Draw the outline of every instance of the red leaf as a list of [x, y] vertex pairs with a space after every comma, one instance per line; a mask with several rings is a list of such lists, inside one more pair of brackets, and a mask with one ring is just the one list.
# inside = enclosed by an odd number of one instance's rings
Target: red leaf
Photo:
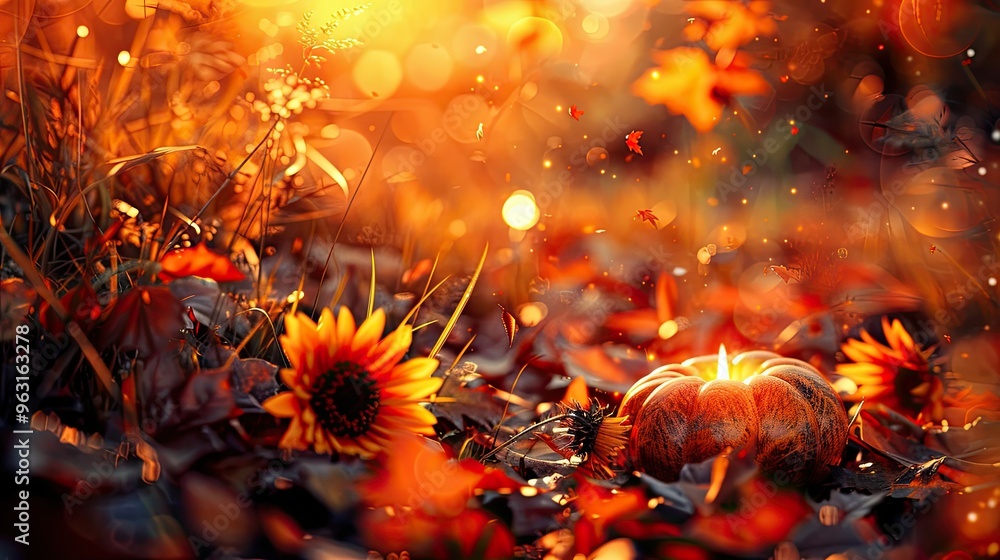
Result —
[[644, 210], [637, 210], [635, 218], [639, 218], [643, 221], [648, 221], [656, 229], [656, 223], [659, 218], [649, 209]]
[[[70, 290], [60, 298], [63, 307], [68, 314], [66, 321], [74, 321], [86, 331], [101, 314], [102, 308], [93, 289], [90, 284], [84, 283]], [[43, 302], [40, 307], [40, 315], [43, 326], [53, 335], [57, 335], [63, 332], [65, 325], [63, 321], [47, 302]]]
[[161, 269], [158, 275], [165, 283], [174, 279], [190, 276], [197, 276], [214, 280], [218, 282], [236, 282], [241, 281], [246, 277], [233, 264], [228, 257], [210, 251], [202, 242], [193, 247], [177, 249], [170, 252], [163, 256], [160, 261]]
[[583, 115], [584, 111], [578, 109], [576, 105], [570, 105], [568, 110], [568, 114], [574, 119], [578, 121], [580, 120], [579, 117]]
[[167, 287], [137, 287], [123, 295], [117, 302], [105, 324], [102, 340], [104, 348], [114, 344], [121, 350], [137, 350], [140, 358], [155, 355], [167, 348], [169, 340], [178, 338], [181, 330], [184, 326], [184, 307]]
[[644, 131], [636, 131], [634, 130], [628, 134], [625, 139], [626, 145], [630, 151], [643, 155], [641, 147], [639, 144], [639, 141]]

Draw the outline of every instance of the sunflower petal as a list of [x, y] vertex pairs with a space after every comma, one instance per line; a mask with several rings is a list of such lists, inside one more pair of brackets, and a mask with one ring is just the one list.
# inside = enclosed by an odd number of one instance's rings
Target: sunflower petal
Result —
[[369, 351], [367, 357], [369, 359], [368, 370], [375, 376], [397, 364], [404, 355], [408, 351], [412, 341], [412, 327], [408, 325], [402, 325], [386, 337]]
[[351, 343], [351, 352], [357, 355], [364, 355], [378, 343], [379, 339], [382, 335], [385, 327], [385, 315], [384, 310], [378, 309], [360, 325]]
[[317, 324], [318, 342], [325, 351], [325, 356], [332, 356], [336, 355], [338, 348], [337, 325], [332, 312], [329, 308], [324, 308]]
[[299, 409], [298, 401], [293, 392], [288, 391], [278, 394], [267, 399], [262, 403], [262, 407], [273, 416], [281, 418], [294, 417]]
[[421, 379], [425, 379], [431, 376], [438, 367], [439, 363], [439, 359], [431, 358], [420, 357], [413, 358], [395, 366], [389, 375], [390, 379], [385, 381], [382, 386], [387, 388], [414, 380]]
[[355, 335], [355, 321], [349, 309], [345, 306], [341, 306], [336, 323], [336, 327], [338, 343], [338, 355], [346, 349], [349, 349], [351, 342]]
[[279, 370], [279, 376], [282, 382], [288, 387], [293, 388], [299, 385], [301, 377], [297, 369], [291, 368], [283, 368]]
[[[411, 402], [402, 401], [398, 401], [392, 405], [387, 404], [386, 408], [392, 410], [387, 410], [385, 414], [396, 418], [404, 418], [408, 419], [414, 423], [418, 423], [432, 425], [437, 423], [437, 418], [428, 410], [419, 404]], [[392, 401], [385, 401], [387, 403]]]
[[412, 380], [406, 383], [397, 384], [390, 388], [383, 388], [383, 394], [387, 399], [398, 398], [405, 398], [418, 399], [425, 398], [439, 389], [443, 380], [439, 378], [427, 378], [425, 379]]

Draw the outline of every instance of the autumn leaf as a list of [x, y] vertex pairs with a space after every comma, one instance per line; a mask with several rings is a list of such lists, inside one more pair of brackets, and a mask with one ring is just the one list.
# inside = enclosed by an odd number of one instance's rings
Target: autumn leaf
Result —
[[515, 319], [502, 305], [498, 304], [501, 310], [501, 318], [505, 332], [506, 332], [509, 342], [509, 349], [513, 346], [514, 337], [519, 329], [519, 327]]
[[648, 209], [643, 210], [637, 210], [634, 219], [638, 218], [645, 222], [648, 221], [655, 229], [657, 226], [656, 222], [659, 220], [652, 211]]
[[[64, 320], [75, 322], [86, 331], [101, 314], [103, 309], [91, 285], [87, 283], [83, 283], [69, 291], [60, 298], [63, 307], [69, 315]], [[40, 316], [42, 324], [51, 334], [56, 335], [60, 334], [64, 331], [65, 325], [64, 321], [55, 310], [47, 302], [43, 302], [40, 307]]]
[[[463, 463], [447, 456], [441, 444], [413, 434], [406, 434], [393, 440], [392, 451], [381, 456], [381, 467], [370, 477], [359, 484], [364, 501], [371, 507], [392, 506], [402, 513], [405, 508], [418, 509], [435, 516], [453, 516], [461, 513], [484, 473], [482, 469], [469, 470], [465, 467], [472, 462]], [[411, 489], [418, 489], [419, 497], [415, 499]]]
[[644, 131], [636, 131], [634, 130], [628, 134], [625, 139], [626, 145], [630, 151], [643, 155], [639, 141]]
[[691, 41], [704, 40], [711, 50], [735, 49], [749, 43], [759, 36], [773, 35], [778, 29], [771, 11], [771, 3], [766, 0], [752, 0], [748, 2], [735, 2], [728, 0], [696, 0], [683, 3], [685, 11], [695, 17], [684, 31], [685, 38]]
[[180, 337], [180, 331], [184, 326], [184, 307], [167, 287], [137, 287], [127, 292], [117, 301], [108, 318], [102, 331], [103, 346], [107, 348], [113, 345], [122, 351], [137, 350], [140, 358], [160, 354], [167, 346], [167, 341]]
[[578, 109], [576, 105], [570, 105], [568, 109], [568, 114], [574, 119], [578, 121], [580, 120], [580, 116], [584, 115], [584, 111]]
[[674, 114], [684, 114], [698, 132], [707, 132], [715, 126], [729, 100], [736, 95], [758, 95], [766, 93], [770, 87], [760, 73], [742, 66], [738, 59], [724, 69], [712, 63], [706, 53], [701, 49], [686, 47], [653, 53], [653, 60], [659, 66], [647, 70], [632, 86], [632, 91], [650, 104], [663, 104]]
[[161, 268], [158, 275], [165, 283], [174, 279], [192, 276], [197, 276], [214, 280], [218, 282], [236, 282], [244, 280], [245, 276], [233, 264], [228, 257], [216, 253], [209, 250], [203, 242], [193, 247], [176, 249], [169, 252], [161, 258], [160, 263]]
[[460, 429], [464, 429], [467, 419], [482, 426], [491, 428], [498, 423], [503, 413], [504, 402], [497, 394], [497, 390], [491, 386], [476, 372], [473, 364], [466, 363], [461, 367], [453, 368], [445, 374], [443, 383], [436, 396], [442, 397], [441, 402], [436, 402], [431, 405], [431, 410], [437, 417], [446, 419]]

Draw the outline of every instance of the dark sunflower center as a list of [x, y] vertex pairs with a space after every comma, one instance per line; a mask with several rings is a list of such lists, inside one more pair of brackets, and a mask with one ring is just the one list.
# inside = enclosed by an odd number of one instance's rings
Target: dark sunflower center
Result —
[[356, 437], [365, 433], [374, 422], [380, 406], [379, 392], [375, 382], [363, 367], [351, 362], [339, 362], [319, 377], [314, 384], [313, 393], [310, 404], [323, 428], [332, 435], [342, 437]]

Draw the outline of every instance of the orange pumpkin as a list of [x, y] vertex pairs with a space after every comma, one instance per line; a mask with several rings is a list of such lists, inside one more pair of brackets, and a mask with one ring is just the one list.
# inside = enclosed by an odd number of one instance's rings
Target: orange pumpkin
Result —
[[[817, 370], [808, 363], [763, 351], [753, 351], [736, 355], [731, 364], [717, 356], [704, 356], [659, 368], [635, 383], [623, 398], [619, 413], [633, 419], [628, 451], [636, 468], [664, 481], [677, 481], [683, 464], [699, 462], [718, 454], [728, 448], [755, 447], [757, 461], [765, 472], [781, 473], [793, 483], [798, 484], [816, 480], [827, 472], [827, 466], [838, 463], [847, 440], [848, 420], [841, 399]], [[729, 379], [717, 379], [717, 370], [728, 365]]]

